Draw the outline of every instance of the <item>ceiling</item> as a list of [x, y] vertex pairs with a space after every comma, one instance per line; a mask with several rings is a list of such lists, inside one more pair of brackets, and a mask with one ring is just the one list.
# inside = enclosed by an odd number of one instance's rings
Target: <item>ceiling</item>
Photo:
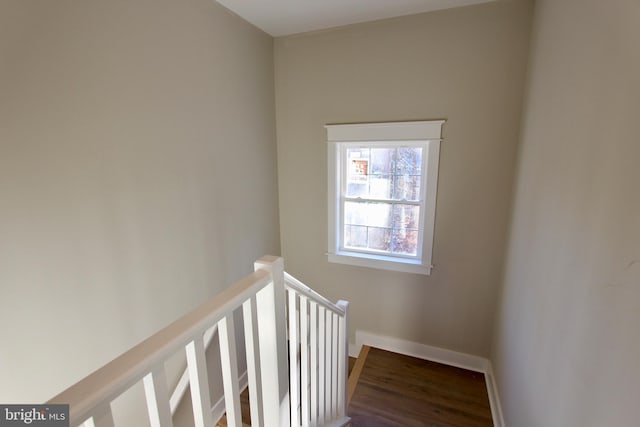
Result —
[[492, 0], [216, 0], [221, 4], [246, 20], [274, 37], [341, 26], [356, 23], [376, 20], [468, 5], [487, 2]]

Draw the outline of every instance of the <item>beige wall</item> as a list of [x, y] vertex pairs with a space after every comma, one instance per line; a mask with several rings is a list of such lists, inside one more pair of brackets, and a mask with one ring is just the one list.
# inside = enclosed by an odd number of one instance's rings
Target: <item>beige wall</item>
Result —
[[279, 254], [273, 67], [273, 39], [230, 14], [211, 0], [171, 1], [167, 0], [57, 1], [7, 0], [0, 2], [0, 338], [0, 402], [39, 402], [47, 399], [253, 269], [253, 260], [266, 253]]
[[[281, 241], [287, 270], [332, 299], [344, 298], [351, 301], [351, 331], [362, 330], [484, 356], [489, 353], [496, 297], [501, 276], [520, 117], [532, 5], [527, 1], [503, 1], [481, 5], [399, 18], [276, 39], [275, 50]], [[327, 162], [324, 123], [434, 119], [447, 118], [443, 133], [433, 261], [436, 267], [430, 277], [327, 263]]]
[[639, 122], [640, 102], [640, 4], [634, 0], [603, 2], [599, 0], [539, 0], [536, 5], [532, 58], [511, 239], [493, 358], [508, 426], [629, 426], [639, 424], [638, 390], [640, 384], [640, 212]]

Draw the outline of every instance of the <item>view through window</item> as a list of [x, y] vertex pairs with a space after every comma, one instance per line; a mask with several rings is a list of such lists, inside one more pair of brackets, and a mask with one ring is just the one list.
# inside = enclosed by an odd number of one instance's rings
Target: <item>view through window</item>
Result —
[[418, 255], [421, 191], [421, 178], [423, 151], [422, 147], [347, 147], [345, 159], [346, 163], [346, 172], [344, 206], [344, 247], [352, 249], [364, 248], [384, 253], [410, 255]]

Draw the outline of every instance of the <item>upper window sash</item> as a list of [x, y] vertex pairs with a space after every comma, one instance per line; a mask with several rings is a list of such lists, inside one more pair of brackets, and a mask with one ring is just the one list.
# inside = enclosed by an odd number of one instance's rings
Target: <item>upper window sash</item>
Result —
[[[376, 141], [360, 141], [356, 143], [352, 142], [334, 141], [339, 147], [338, 153], [340, 173], [339, 179], [340, 191], [340, 196], [342, 200], [346, 200], [396, 203], [401, 202], [405, 202], [409, 204], [420, 204], [424, 203], [425, 198], [429, 149], [429, 141], [424, 139], [416, 141], [398, 140]], [[396, 148], [408, 148], [415, 147], [422, 148], [422, 156], [420, 168], [420, 197], [416, 200], [354, 196], [347, 196], [347, 173], [348, 165], [347, 150], [350, 148], [372, 148], [370, 147], [395, 149]], [[368, 176], [379, 176], [375, 174], [368, 174]], [[392, 172], [390, 175], [401, 176]]]

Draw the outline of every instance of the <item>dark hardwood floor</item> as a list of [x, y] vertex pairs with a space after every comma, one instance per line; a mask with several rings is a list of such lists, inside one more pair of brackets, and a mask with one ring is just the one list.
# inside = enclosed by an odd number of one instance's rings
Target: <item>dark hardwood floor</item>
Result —
[[493, 426], [485, 381], [483, 374], [373, 348], [370, 347], [347, 412], [352, 419], [352, 427], [374, 427], [381, 426], [478, 427]]
[[[349, 358], [349, 373], [360, 377], [350, 385], [351, 398], [348, 409], [352, 427], [418, 427], [488, 427], [493, 426], [484, 375], [480, 373], [364, 346], [359, 359]], [[241, 394], [242, 416], [244, 426], [250, 424], [248, 389]], [[225, 417], [216, 426], [227, 427]]]

